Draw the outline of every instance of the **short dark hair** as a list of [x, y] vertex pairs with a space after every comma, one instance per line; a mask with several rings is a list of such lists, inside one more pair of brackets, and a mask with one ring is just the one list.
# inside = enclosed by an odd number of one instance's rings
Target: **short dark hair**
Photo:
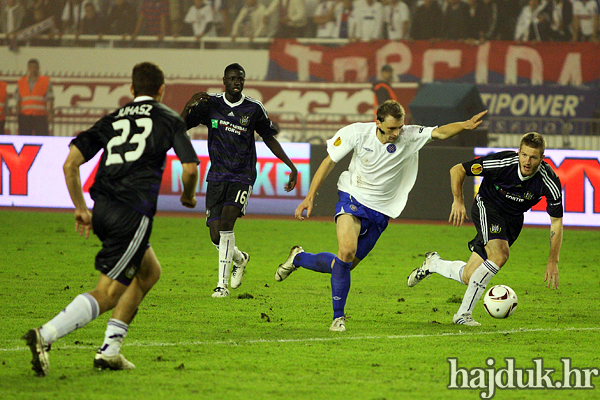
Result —
[[544, 137], [540, 133], [534, 132], [529, 132], [524, 134], [521, 140], [519, 148], [520, 150], [523, 145], [533, 148], [541, 150], [541, 154], [545, 154], [544, 153], [546, 146], [546, 142]]
[[238, 70], [243, 72], [245, 76], [245, 71], [243, 67], [240, 64], [236, 63], [232, 63], [225, 68], [224, 72], [224, 76], [226, 76], [229, 71], [232, 70]]
[[385, 120], [387, 116], [391, 116], [394, 118], [399, 120], [405, 117], [405, 111], [401, 104], [394, 100], [387, 100], [380, 105], [377, 109], [377, 118], [381, 123]]
[[163, 72], [156, 64], [149, 62], [143, 62], [134, 66], [132, 74], [132, 83], [135, 96], [145, 95], [154, 96], [158, 94], [160, 88], [164, 83], [164, 76]]
[[390, 65], [386, 64], [382, 66], [381, 71], [384, 71], [393, 72], [393, 68]]
[[30, 65], [28, 64], [34, 63], [38, 65], [39, 65], [39, 60], [35, 58], [30, 58], [32, 59], [29, 59], [27, 64]]

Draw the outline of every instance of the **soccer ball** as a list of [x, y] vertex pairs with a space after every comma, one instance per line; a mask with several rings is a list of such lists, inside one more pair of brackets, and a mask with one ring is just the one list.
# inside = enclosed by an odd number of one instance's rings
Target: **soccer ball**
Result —
[[504, 285], [496, 285], [489, 289], [489, 291], [485, 294], [483, 303], [485, 309], [490, 316], [501, 319], [506, 318], [513, 314], [517, 306], [518, 302], [517, 296], [513, 290], [509, 287]]

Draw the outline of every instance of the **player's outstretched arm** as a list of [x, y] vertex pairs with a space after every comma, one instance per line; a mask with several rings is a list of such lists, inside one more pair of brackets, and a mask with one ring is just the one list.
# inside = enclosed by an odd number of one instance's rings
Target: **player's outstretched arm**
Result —
[[309, 218], [312, 212], [314, 198], [318, 189], [327, 177], [336, 164], [328, 155], [322, 162], [312, 179], [307, 196], [297, 208], [295, 212], [295, 219], [304, 220], [303, 211], [306, 210], [306, 218]]
[[195, 208], [197, 201], [195, 195], [195, 191], [198, 180], [198, 170], [197, 165], [194, 161], [193, 163], [182, 163], [183, 171], [182, 175], [183, 191], [180, 199], [183, 206], [190, 208]]
[[442, 140], [447, 139], [454, 136], [464, 130], [472, 130], [477, 128], [482, 122], [483, 116], [489, 111], [485, 110], [468, 120], [460, 122], [451, 123], [437, 128], [432, 131], [432, 138]]
[[562, 218], [557, 218], [551, 217], [550, 236], [550, 253], [549, 258], [545, 272], [545, 277], [544, 281], [547, 282], [547, 288], [558, 289], [559, 285], [559, 270], [558, 266], [560, 249], [562, 245], [563, 231], [563, 223]]
[[284, 190], [289, 193], [296, 186], [297, 180], [297, 170], [294, 164], [289, 158], [275, 137], [271, 136], [263, 138], [264, 142], [271, 151], [275, 156], [286, 164], [291, 171], [289, 175], [288, 183], [285, 185]]
[[463, 185], [466, 176], [466, 172], [462, 164], [458, 164], [450, 169], [451, 183], [451, 188], [454, 200], [452, 206], [449, 221], [454, 226], [458, 227], [462, 225], [465, 219], [468, 219], [466, 209], [464, 204]]
[[85, 234], [86, 239], [89, 238], [89, 234], [92, 227], [92, 215], [86, 204], [83, 194], [83, 190], [81, 185], [80, 172], [79, 167], [86, 161], [82, 153], [76, 146], [72, 145], [68, 156], [63, 166], [63, 169], [68, 190], [73, 203], [75, 207], [75, 218], [76, 222], [75, 229], [81, 235]]

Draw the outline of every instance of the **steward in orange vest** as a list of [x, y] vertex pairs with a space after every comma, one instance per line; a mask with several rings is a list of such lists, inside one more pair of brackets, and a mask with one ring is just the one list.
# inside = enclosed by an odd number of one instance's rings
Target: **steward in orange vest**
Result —
[[50, 135], [49, 125], [53, 122], [53, 93], [49, 77], [41, 75], [39, 75], [39, 63], [35, 58], [28, 61], [28, 75], [24, 76], [18, 80], [18, 86], [15, 95], [17, 102], [17, 109], [19, 128], [19, 135]]

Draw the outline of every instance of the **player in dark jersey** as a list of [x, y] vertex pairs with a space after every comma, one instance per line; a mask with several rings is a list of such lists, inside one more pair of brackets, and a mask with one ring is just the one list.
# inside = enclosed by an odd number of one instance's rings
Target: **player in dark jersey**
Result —
[[543, 159], [545, 148], [545, 140], [540, 133], [531, 132], [523, 135], [518, 152], [505, 151], [489, 155], [454, 166], [451, 170], [451, 186], [454, 199], [449, 220], [455, 226], [461, 226], [467, 217], [462, 190], [463, 183], [466, 176], [482, 176], [483, 180], [472, 207], [471, 214], [472, 220], [477, 230], [477, 235], [468, 245], [472, 253], [468, 262], [443, 260], [435, 251], [427, 253], [422, 266], [414, 270], [408, 277], [408, 286], [412, 287], [434, 272], [446, 277], [468, 285], [461, 306], [453, 318], [453, 323], [474, 326], [481, 325], [472, 318], [472, 311], [492, 278], [508, 260], [510, 247], [518, 237], [523, 226], [524, 218], [523, 214], [545, 197], [547, 202], [547, 212], [550, 216], [550, 253], [545, 272], [547, 287], [558, 288], [558, 263], [563, 234], [563, 213], [561, 183], [557, 175]]
[[[181, 199], [183, 205], [192, 209], [196, 205], [195, 190], [198, 178], [198, 158], [187, 134], [184, 122], [177, 113], [160, 103], [165, 89], [163, 72], [154, 63], [140, 63], [133, 68], [131, 91], [135, 100], [99, 120], [92, 128], [79, 134], [70, 144], [70, 152], [64, 165], [66, 183], [75, 208], [76, 231], [88, 238], [91, 228], [103, 243], [96, 257], [95, 266], [101, 273], [96, 289], [79, 295], [56, 316], [40, 328], [31, 329], [23, 336], [31, 350], [33, 370], [40, 376], [46, 376], [49, 370], [48, 353], [51, 343], [88, 323], [106, 311], [113, 309], [112, 318], [108, 321], [104, 342], [94, 358], [95, 368], [119, 370], [136, 368], [119, 353], [121, 345], [140, 303], [159, 278], [161, 271], [159, 262], [149, 242], [159, 189], [168, 150], [173, 147], [183, 166], [182, 182], [184, 187]], [[79, 167], [94, 157], [100, 150], [104, 150], [90, 194], [95, 203], [92, 215], [86, 204], [80, 180]]]
[[186, 104], [181, 114], [189, 129], [200, 124], [208, 126], [208, 148], [211, 164], [207, 177], [206, 211], [211, 240], [219, 252], [219, 278], [217, 286], [213, 292], [212, 297], [228, 297], [229, 276], [231, 270], [231, 287], [236, 288], [241, 285], [244, 272], [250, 256], [236, 247], [233, 229], [237, 218], [243, 216], [257, 175], [256, 166], [257, 158], [254, 132], [258, 133], [272, 153], [290, 168], [289, 180], [284, 189], [289, 192], [294, 189], [297, 179], [297, 170], [274, 136], [278, 133], [274, 127], [262, 103], [242, 93], [245, 80], [245, 72], [242, 66], [236, 63], [225, 67], [223, 81], [225, 93], [211, 94], [201, 92], [194, 94]]

